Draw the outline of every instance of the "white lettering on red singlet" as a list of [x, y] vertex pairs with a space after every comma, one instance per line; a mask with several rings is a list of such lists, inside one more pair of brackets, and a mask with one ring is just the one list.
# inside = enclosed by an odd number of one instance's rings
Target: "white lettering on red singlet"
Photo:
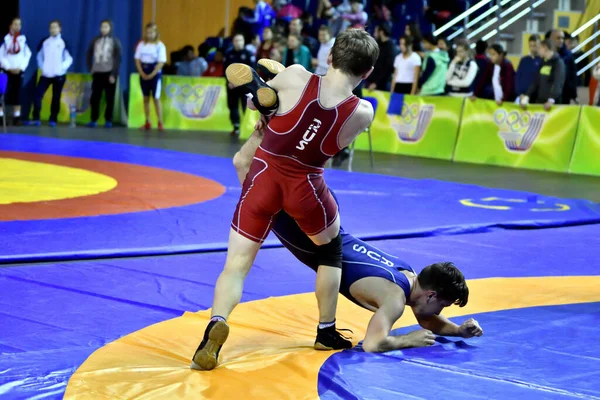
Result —
[[309, 143], [313, 140], [322, 124], [323, 123], [319, 120], [315, 118], [311, 124], [308, 128], [303, 136], [303, 138], [296, 147], [299, 150], [304, 150]]

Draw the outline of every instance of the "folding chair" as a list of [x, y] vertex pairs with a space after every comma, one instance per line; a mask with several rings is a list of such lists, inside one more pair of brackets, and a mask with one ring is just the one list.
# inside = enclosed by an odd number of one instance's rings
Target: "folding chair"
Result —
[[[366, 130], [368, 137], [369, 141], [370, 163], [372, 169], [374, 166], [373, 150], [372, 146], [371, 125]], [[348, 171], [352, 173], [352, 164], [354, 155], [354, 151], [356, 140], [349, 146], [350, 152], [348, 163]], [[378, 104], [378, 100], [373, 97], [364, 97], [364, 100], [370, 102], [373, 108], [374, 112], [376, 112]]]
[[5, 95], [7, 87], [8, 81], [8, 76], [4, 73], [0, 73], [0, 104], [2, 107], [3, 112], [4, 110], [4, 116], [2, 117], [3, 123], [3, 129], [4, 133], [7, 133], [6, 118], [6, 113], [7, 111], [5, 105]]

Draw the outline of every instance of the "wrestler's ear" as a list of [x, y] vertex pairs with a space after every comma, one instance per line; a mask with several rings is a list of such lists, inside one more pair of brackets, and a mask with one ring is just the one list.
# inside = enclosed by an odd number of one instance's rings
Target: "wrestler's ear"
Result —
[[427, 294], [427, 303], [432, 302], [430, 301], [435, 301], [437, 298], [437, 292], [433, 290], [429, 290]]
[[368, 78], [372, 73], [374, 69], [374, 67], [371, 67], [371, 69], [369, 71], [362, 75], [362, 79], [364, 80]]

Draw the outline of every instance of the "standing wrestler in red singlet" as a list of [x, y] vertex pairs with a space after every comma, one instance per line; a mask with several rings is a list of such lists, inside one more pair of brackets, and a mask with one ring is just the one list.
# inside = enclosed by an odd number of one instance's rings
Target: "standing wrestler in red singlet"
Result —
[[[324, 166], [328, 159], [347, 146], [368, 127], [373, 118], [373, 107], [352, 94], [353, 89], [370, 74], [379, 53], [378, 45], [368, 33], [362, 30], [348, 30], [337, 37], [328, 60], [331, 67], [325, 77], [314, 75], [298, 65], [291, 66], [278, 74], [267, 86], [249, 66], [233, 64], [227, 71], [228, 80], [236, 86], [245, 86], [252, 92], [254, 103], [263, 114], [277, 107], [277, 113], [268, 124], [263, 141], [256, 153], [243, 187], [231, 226], [226, 264], [216, 284], [211, 321], [193, 358], [192, 369], [210, 370], [216, 366], [219, 351], [228, 336], [229, 328], [225, 321], [241, 298], [244, 280], [262, 243], [269, 233], [273, 218], [281, 209], [285, 210], [318, 247], [319, 264], [315, 290], [320, 314], [315, 349], [324, 350], [348, 348], [353, 345], [335, 329], [335, 316], [341, 276], [342, 246], [337, 205], [323, 179]], [[267, 69], [270, 61], [262, 60]]]

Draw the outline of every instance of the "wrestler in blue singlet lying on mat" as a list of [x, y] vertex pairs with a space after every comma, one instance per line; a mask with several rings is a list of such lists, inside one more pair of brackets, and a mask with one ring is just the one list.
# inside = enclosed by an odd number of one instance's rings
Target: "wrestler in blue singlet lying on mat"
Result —
[[[342, 229], [343, 247], [342, 281], [340, 287], [340, 293], [359, 306], [374, 312], [367, 329], [366, 336], [363, 342], [363, 350], [369, 352], [382, 352], [405, 348], [429, 346], [434, 344], [435, 335], [456, 336], [466, 338], [483, 335], [483, 331], [475, 319], [469, 319], [459, 326], [439, 314], [443, 309], [454, 304], [461, 306], [467, 305], [469, 291], [463, 275], [451, 262], [442, 262], [426, 266], [418, 275], [408, 264], [349, 234]], [[319, 265], [314, 244], [299, 228], [293, 218], [281, 211], [273, 222], [273, 231], [283, 244], [298, 260], [316, 271]], [[252, 161], [256, 148], [260, 145], [262, 138], [260, 132], [263, 122], [257, 123], [257, 129], [233, 159], [240, 182], [243, 182]], [[410, 306], [422, 329], [403, 335], [394, 336], [390, 335], [393, 325], [402, 315], [406, 306]]]

